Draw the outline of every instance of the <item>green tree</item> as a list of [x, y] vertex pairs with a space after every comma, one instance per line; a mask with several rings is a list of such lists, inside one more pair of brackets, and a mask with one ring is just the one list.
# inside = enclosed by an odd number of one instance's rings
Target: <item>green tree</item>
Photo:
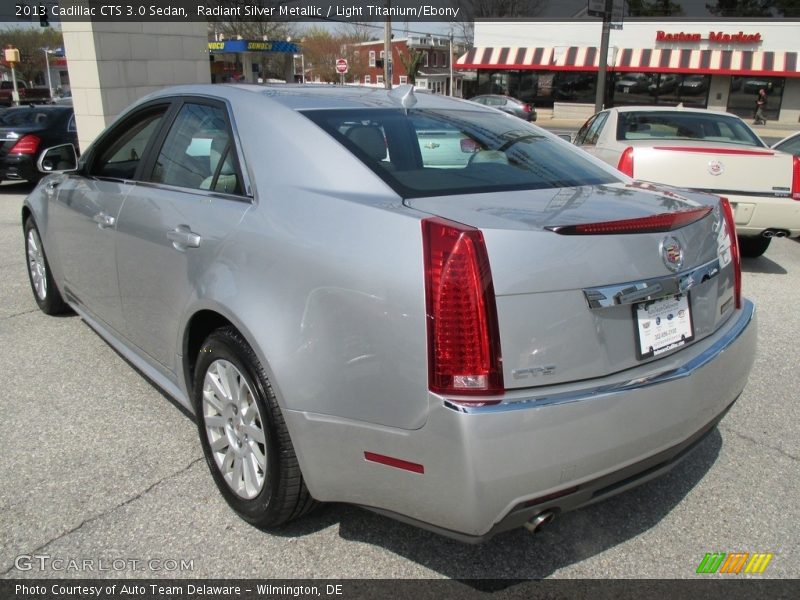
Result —
[[627, 5], [627, 15], [634, 17], [651, 17], [674, 16], [681, 16], [685, 14], [680, 3], [669, 0], [628, 0]]
[[400, 59], [407, 73], [409, 83], [414, 84], [420, 68], [423, 63], [425, 55], [423, 51], [418, 50], [407, 53], [399, 53]]
[[768, 17], [772, 16], [772, 8], [775, 3], [774, 0], [718, 0], [713, 4], [705, 4], [708, 11], [717, 16], [724, 17]]
[[63, 37], [60, 31], [52, 28], [30, 28], [17, 27], [0, 31], [0, 47], [5, 48], [10, 45], [17, 48], [20, 53], [20, 63], [15, 68], [17, 78], [25, 81], [30, 84], [46, 85], [46, 63], [44, 49], [48, 48], [52, 50], [63, 46]]

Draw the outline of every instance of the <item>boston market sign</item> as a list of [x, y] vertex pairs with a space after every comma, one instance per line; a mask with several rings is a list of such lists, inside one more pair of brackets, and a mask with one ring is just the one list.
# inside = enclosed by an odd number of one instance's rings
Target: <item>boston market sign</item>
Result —
[[659, 30], [656, 34], [656, 42], [698, 42], [706, 40], [712, 43], [725, 44], [750, 44], [762, 42], [762, 38], [760, 33], [745, 33], [741, 31], [737, 33], [709, 32], [708, 37], [703, 38], [701, 33], [689, 33], [683, 32], [673, 33], [669, 33]]

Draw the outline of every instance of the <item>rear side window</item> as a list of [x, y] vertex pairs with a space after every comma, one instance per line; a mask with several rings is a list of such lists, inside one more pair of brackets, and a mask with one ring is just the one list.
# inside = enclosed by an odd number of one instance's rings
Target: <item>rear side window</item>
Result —
[[608, 112], [601, 112], [596, 115], [585, 124], [577, 134], [575, 142], [576, 145], [596, 145], [601, 132], [609, 114]]
[[490, 192], [508, 190], [571, 187], [609, 183], [620, 181], [612, 172], [588, 160], [581, 151], [562, 141], [548, 137], [543, 132], [519, 119], [483, 111], [427, 109], [355, 109], [343, 110], [307, 111], [303, 113], [333, 137], [382, 178], [400, 195], [407, 198], [441, 195]]
[[708, 113], [680, 112], [675, 111], [665, 112], [622, 112], [618, 114], [617, 140], [699, 140], [743, 144], [755, 146], [764, 146], [757, 136], [739, 119], [735, 117]]

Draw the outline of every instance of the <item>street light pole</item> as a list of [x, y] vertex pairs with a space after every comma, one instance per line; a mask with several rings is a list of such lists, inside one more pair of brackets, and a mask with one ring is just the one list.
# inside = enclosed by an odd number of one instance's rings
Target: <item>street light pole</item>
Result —
[[392, 28], [391, 23], [391, 17], [388, 16], [391, 2], [388, 0], [386, 1], [387, 15], [384, 30], [384, 83], [385, 89], [392, 89], [392, 69], [390, 65], [392, 58], [391, 35]]
[[50, 51], [49, 48], [42, 48], [45, 55], [46, 66], [48, 89], [49, 87], [49, 97], [52, 103], [53, 97], [53, 88], [51, 79], [51, 75], [49, 61], [49, 55]]

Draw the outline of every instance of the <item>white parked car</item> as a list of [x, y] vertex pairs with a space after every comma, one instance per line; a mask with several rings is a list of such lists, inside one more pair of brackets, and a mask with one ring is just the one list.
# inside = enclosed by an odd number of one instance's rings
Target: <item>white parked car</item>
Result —
[[712, 193], [728, 198], [735, 210], [735, 221], [743, 255], [753, 257], [764, 253], [773, 237], [800, 237], [800, 158], [770, 148], [738, 117], [729, 113], [679, 107], [620, 107], [604, 110], [591, 117], [578, 132], [573, 143], [636, 179]]

